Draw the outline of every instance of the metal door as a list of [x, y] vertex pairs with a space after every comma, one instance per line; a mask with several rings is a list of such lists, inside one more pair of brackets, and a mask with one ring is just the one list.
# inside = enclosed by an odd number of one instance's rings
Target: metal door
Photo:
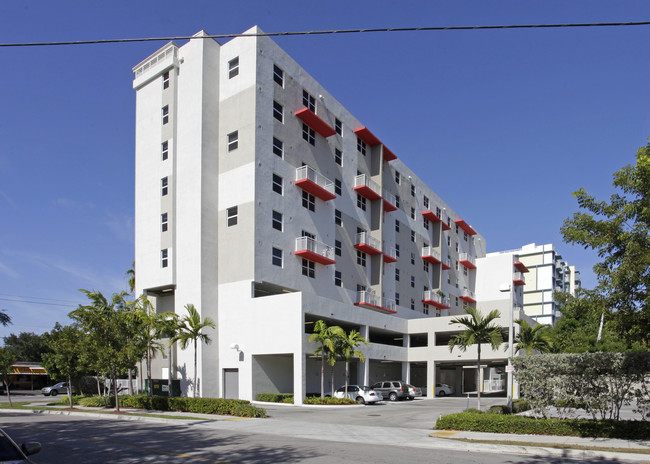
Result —
[[223, 369], [223, 384], [224, 386], [223, 397], [227, 399], [239, 399], [239, 376], [238, 369]]

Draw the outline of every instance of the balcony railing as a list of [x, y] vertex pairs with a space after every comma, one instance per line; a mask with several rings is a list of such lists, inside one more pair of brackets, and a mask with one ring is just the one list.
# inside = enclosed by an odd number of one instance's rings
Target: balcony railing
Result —
[[302, 166], [296, 169], [295, 180], [296, 185], [324, 201], [327, 201], [336, 198], [336, 194], [334, 192], [334, 183], [329, 179], [315, 171], [314, 169], [308, 166]]
[[439, 309], [450, 309], [449, 301], [449, 297], [443, 296], [436, 290], [423, 291], [423, 302], [426, 304], [431, 305]]
[[164, 60], [169, 57], [173, 57], [175, 60], [177, 53], [177, 46], [172, 44], [171, 43], [168, 47], [143, 62], [139, 65], [133, 69], [134, 77], [137, 78], [160, 62]]
[[525, 285], [525, 277], [523, 273], [521, 272], [514, 272], [513, 275], [513, 281], [514, 285], [518, 286]]
[[360, 194], [366, 198], [370, 200], [376, 200], [381, 199], [381, 189], [379, 185], [364, 174], [362, 174], [355, 177], [354, 184], [354, 189]]
[[459, 258], [459, 262], [464, 266], [467, 268], [471, 269], [475, 269], [476, 267], [475, 258], [467, 253], [460, 253]]
[[369, 233], [364, 231], [356, 234], [355, 239], [355, 243], [354, 247], [368, 254], [373, 255], [381, 253], [381, 245], [380, 241], [369, 235]]
[[421, 248], [421, 258], [433, 264], [437, 264], [442, 262], [440, 252], [436, 248], [431, 246]]
[[396, 205], [397, 205], [396, 196], [384, 189], [382, 193], [383, 201], [383, 208], [385, 212], [389, 212], [394, 211], [398, 209]]
[[383, 252], [383, 259], [385, 263], [393, 263], [397, 261], [397, 250], [393, 247]]
[[334, 253], [335, 252], [334, 248], [312, 238], [303, 236], [296, 238], [295, 245], [295, 255], [300, 256], [306, 259], [325, 265], [335, 264]]
[[474, 292], [466, 288], [464, 288], [460, 297], [463, 300], [470, 303], [476, 303]]
[[395, 301], [391, 299], [381, 297], [377, 295], [371, 291], [357, 291], [357, 301], [355, 305], [392, 313], [396, 313], [395, 305]]

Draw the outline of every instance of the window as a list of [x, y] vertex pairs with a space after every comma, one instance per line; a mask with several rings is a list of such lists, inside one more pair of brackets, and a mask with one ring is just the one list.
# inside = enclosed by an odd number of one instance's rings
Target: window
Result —
[[429, 207], [429, 199], [426, 195], [424, 196], [423, 197], [423, 202], [424, 208], [428, 209]]
[[163, 143], [162, 141], [161, 147], [162, 159], [163, 161], [168, 159], [169, 149], [168, 144], [169, 146], [168, 141], [164, 141]]
[[313, 234], [307, 231], [303, 230], [302, 231], [301, 236], [304, 237], [306, 237], [310, 239], [315, 240], [316, 237], [315, 234]]
[[227, 208], [227, 226], [230, 227], [236, 225], [238, 221], [238, 208], [239, 207], [235, 206], [233, 207]]
[[276, 266], [281, 267], [283, 266], [283, 253], [281, 249], [273, 247], [272, 250], [272, 264]]
[[400, 280], [400, 271], [397, 267], [395, 270], [395, 280], [396, 282]]
[[302, 197], [302, 206], [310, 211], [314, 212], [315, 210], [315, 199], [314, 195], [311, 194], [306, 191], [303, 190]]
[[335, 118], [335, 122], [334, 127], [337, 134], [342, 136], [342, 122], [337, 118]]
[[400, 224], [398, 220], [395, 220], [395, 232], [399, 233], [400, 231]]
[[335, 210], [335, 215], [334, 213], [335, 220], [335, 224], [341, 226], [342, 224], [342, 214], [340, 210], [336, 209]]
[[340, 287], [342, 287], [342, 275], [341, 271], [339, 271], [335, 270], [334, 277], [334, 282], [335, 286]]
[[366, 254], [360, 250], [356, 250], [357, 258], [357, 264], [362, 265], [360, 266], [366, 267]]
[[163, 89], [167, 89], [168, 88], [170, 83], [169, 78], [170, 80], [170, 76], [169, 72], [165, 72], [162, 76]]
[[400, 198], [397, 194], [395, 197], [395, 206], [398, 208], [400, 208]]
[[274, 173], [273, 175], [272, 182], [272, 190], [276, 193], [280, 194], [281, 196], [283, 193], [283, 178], [280, 176]]
[[364, 211], [366, 211], [366, 198], [361, 195], [357, 193], [357, 207], [363, 210]]
[[449, 248], [450, 245], [450, 236], [447, 236], [447, 244]]
[[273, 79], [275, 83], [282, 87], [283, 87], [284, 79], [284, 71], [276, 65], [274, 65], [273, 72]]
[[235, 77], [239, 74], [239, 57], [235, 57], [235, 58], [231, 60], [228, 62], [229, 74], [229, 79], [231, 79]]
[[168, 193], [168, 177], [165, 177], [161, 179], [161, 196], [166, 196]]
[[411, 196], [414, 197], [415, 197], [415, 194], [416, 190], [414, 185], [412, 183], [410, 188]]
[[395, 295], [395, 304], [398, 305], [399, 305], [400, 298], [400, 294], [396, 292]]
[[161, 216], [161, 230], [162, 232], [166, 232], [168, 229], [168, 213], [162, 213]]
[[401, 176], [399, 172], [397, 171], [395, 171], [395, 181], [399, 186], [400, 182]]
[[399, 258], [400, 254], [400, 248], [399, 244], [396, 244], [395, 247], [396, 257]]
[[283, 121], [283, 107], [281, 104], [274, 100], [273, 105], [273, 117], [277, 120], [282, 123]]
[[411, 265], [415, 265], [415, 253], [411, 253], [410, 256]]
[[161, 252], [161, 267], [164, 268], [168, 267], [168, 249], [162, 249]]
[[315, 133], [314, 129], [310, 128], [307, 124], [303, 123], [302, 126], [302, 135], [303, 139], [312, 145], [315, 145]]
[[277, 138], [273, 137], [273, 153], [281, 158], [283, 157], [283, 142]]
[[279, 212], [274, 210], [272, 213], [272, 227], [277, 230], [282, 231], [283, 229], [283, 217], [282, 213]]
[[468, 241], [468, 236], [467, 232], [464, 232], [464, 241]]
[[340, 195], [338, 196], [342, 195], [342, 183], [340, 179], [336, 178], [335, 179], [334, 184], [335, 194]]
[[460, 233], [459, 232], [459, 226], [457, 225], [456, 224], [455, 229], [456, 234]]
[[416, 236], [415, 231], [411, 230], [410, 233], [410, 237], [412, 242], [416, 242]]
[[457, 242], [455, 242], [455, 251], [458, 252], [459, 252], [459, 243]]
[[410, 284], [412, 288], [415, 288], [415, 276], [411, 276], [410, 280]]
[[230, 132], [227, 136], [227, 151], [230, 152], [238, 148], [238, 131]]
[[411, 219], [416, 220], [415, 208], [411, 207], [410, 211], [411, 213]]
[[423, 224], [425, 229], [428, 230], [429, 230], [429, 221], [427, 220], [423, 220]]
[[341, 256], [342, 254], [342, 242], [338, 240], [335, 240], [335, 255], [337, 256]]
[[303, 105], [311, 111], [316, 113], [316, 105], [315, 98], [305, 90], [303, 88]]
[[335, 162], [337, 165], [342, 166], [342, 152], [340, 149], [336, 148], [335, 149], [335, 157], [334, 155]]
[[361, 153], [361, 154], [365, 156], [367, 151], [367, 146], [365, 142], [359, 138], [357, 136], [357, 151]]
[[466, 277], [468, 275], [468, 271], [467, 267], [463, 266], [463, 273]]
[[410, 300], [410, 309], [413, 310], [415, 309], [415, 301], [412, 297]]
[[166, 105], [162, 108], [162, 124], [164, 125], [168, 123], [169, 121], [169, 107], [170, 106]]
[[315, 278], [315, 266], [314, 262], [308, 260], [303, 258], [302, 261], [302, 275], [312, 278]]

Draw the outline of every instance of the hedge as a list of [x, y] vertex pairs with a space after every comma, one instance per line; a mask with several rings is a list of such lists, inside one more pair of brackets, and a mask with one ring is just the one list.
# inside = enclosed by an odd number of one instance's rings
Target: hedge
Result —
[[289, 393], [261, 393], [257, 395], [256, 400], [262, 402], [287, 403], [294, 403], [294, 399], [293, 394]]
[[[138, 395], [119, 395], [120, 406], [126, 407], [152, 410], [185, 412], [222, 415], [230, 415], [242, 417], [266, 417], [265, 410], [251, 405], [249, 401], [215, 398], [196, 398], [153, 396]], [[80, 399], [79, 404], [83, 406], [114, 407], [114, 396], [94, 396]]]
[[441, 417], [436, 421], [435, 429], [464, 430], [495, 433], [567, 436], [632, 439], [645, 440], [650, 439], [650, 422], [640, 421], [620, 421], [609, 419], [600, 420], [586, 419], [578, 419], [536, 418], [513, 415], [465, 413], [457, 413]]
[[303, 404], [322, 405], [345, 405], [356, 404], [356, 401], [350, 398], [340, 398], [326, 397], [322, 398], [318, 397], [308, 397], [304, 400]]

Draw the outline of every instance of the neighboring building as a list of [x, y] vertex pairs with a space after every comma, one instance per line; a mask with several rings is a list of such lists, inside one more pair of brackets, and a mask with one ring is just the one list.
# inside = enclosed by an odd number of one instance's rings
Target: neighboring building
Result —
[[[450, 326], [450, 315], [464, 314], [463, 306], [476, 304], [477, 267], [485, 254], [485, 240], [382, 142], [268, 37], [238, 37], [222, 45], [200, 33], [181, 47], [171, 42], [133, 68], [136, 94], [135, 257], [138, 273], [136, 293], [147, 293], [159, 312], [172, 311], [182, 316], [189, 302], [217, 323], [217, 331], [208, 331], [213, 343], [200, 346], [198, 354], [198, 388], [203, 396], [251, 399], [264, 392], [293, 392], [299, 404], [308, 392], [320, 392], [320, 360], [313, 357], [315, 346], [307, 341], [317, 319], [358, 331], [371, 342], [364, 350], [367, 361], [352, 363], [351, 383], [371, 384], [381, 379], [402, 379], [422, 387], [430, 396], [437, 380], [454, 385], [457, 392], [471, 391], [477, 349], [450, 353], [446, 343], [460, 328]], [[176, 350], [170, 363], [158, 359], [153, 377], [166, 379], [169, 365], [187, 393], [193, 376], [193, 350]], [[484, 379], [490, 383], [506, 364], [506, 353], [483, 349]], [[344, 382], [341, 362], [336, 366], [334, 386], [327, 375], [326, 392]], [[254, 27], [247, 34], [262, 32]]]
[[567, 292], [574, 296], [581, 286], [580, 273], [572, 266], [565, 262], [552, 244], [538, 245], [533, 243], [524, 246], [519, 249], [486, 254], [489, 257], [503, 254], [516, 256], [529, 271], [526, 275], [526, 282], [523, 295], [523, 309], [526, 314], [539, 323], [554, 325], [556, 321], [561, 315], [560, 311], [553, 297], [553, 292]]

